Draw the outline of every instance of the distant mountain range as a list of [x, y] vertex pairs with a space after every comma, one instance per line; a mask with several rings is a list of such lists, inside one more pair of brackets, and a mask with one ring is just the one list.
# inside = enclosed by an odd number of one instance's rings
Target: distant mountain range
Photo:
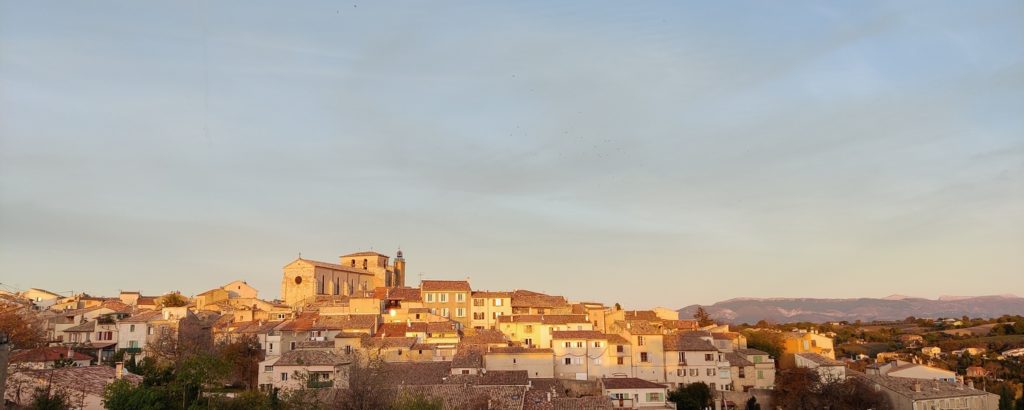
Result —
[[[800, 298], [737, 298], [703, 306], [712, 318], [722, 322], [753, 324], [762, 319], [777, 323], [802, 321], [813, 322], [844, 321], [901, 320], [910, 316], [921, 318], [956, 317], [968, 316], [985, 318], [1011, 314], [1024, 315], [1024, 298], [1011, 295], [971, 296], [941, 296], [936, 300], [900, 295], [893, 295], [884, 298], [828, 299]], [[682, 318], [691, 318], [699, 305], [692, 305], [679, 309]]]

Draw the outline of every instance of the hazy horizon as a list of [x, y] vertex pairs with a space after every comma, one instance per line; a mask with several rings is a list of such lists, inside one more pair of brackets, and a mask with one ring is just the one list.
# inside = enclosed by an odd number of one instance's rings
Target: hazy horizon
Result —
[[194, 294], [243, 278], [269, 299], [279, 296], [283, 266], [298, 256], [335, 263], [342, 254], [372, 249], [392, 256], [401, 247], [408, 261], [409, 279], [464, 279], [483, 290], [526, 289], [636, 308], [708, 304], [738, 297], [859, 297], [1024, 294], [1024, 59], [1024, 1], [930, 2], [680, 4], [676, 3], [427, 3], [117, 2], [0, 1], [0, 284], [112, 295], [119, 289]]

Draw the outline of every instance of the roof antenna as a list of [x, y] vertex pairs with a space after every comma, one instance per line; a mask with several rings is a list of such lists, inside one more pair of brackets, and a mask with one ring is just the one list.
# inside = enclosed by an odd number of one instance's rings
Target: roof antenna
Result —
[[298, 254], [298, 258], [301, 259], [302, 259], [301, 251], [299, 251]]

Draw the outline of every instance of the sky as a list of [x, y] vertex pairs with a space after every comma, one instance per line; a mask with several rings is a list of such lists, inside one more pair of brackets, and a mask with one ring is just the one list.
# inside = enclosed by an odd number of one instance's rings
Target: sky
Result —
[[1024, 1], [776, 2], [304, 2], [293, 4], [260, 1], [68, 2], [0, 0], [0, 288], [114, 295], [120, 289], [193, 294], [244, 278], [269, 299], [279, 296], [283, 267], [298, 256], [334, 263], [341, 254], [370, 249], [391, 255], [400, 248], [408, 261], [409, 279], [469, 279], [475, 290], [527, 289], [636, 308], [708, 304], [735, 297], [857, 297], [1024, 294], [1024, 23]]

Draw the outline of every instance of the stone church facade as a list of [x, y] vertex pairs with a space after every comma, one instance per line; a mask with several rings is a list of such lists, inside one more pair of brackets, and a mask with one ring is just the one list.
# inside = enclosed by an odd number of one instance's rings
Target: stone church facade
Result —
[[405, 259], [399, 249], [393, 263], [390, 263], [390, 257], [376, 252], [359, 252], [341, 256], [338, 264], [299, 258], [284, 266], [281, 295], [284, 302], [294, 307], [318, 296], [328, 296], [332, 295], [349, 296], [372, 290], [378, 287], [401, 287], [405, 285], [406, 270]]

